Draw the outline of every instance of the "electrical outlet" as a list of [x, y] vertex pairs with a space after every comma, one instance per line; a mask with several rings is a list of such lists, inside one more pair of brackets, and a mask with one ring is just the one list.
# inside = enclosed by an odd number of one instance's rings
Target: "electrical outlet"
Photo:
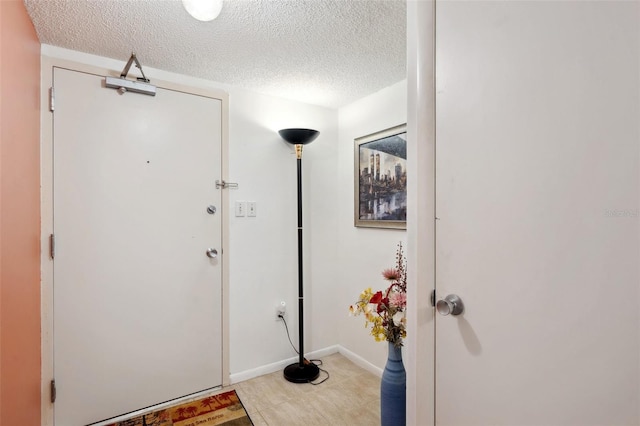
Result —
[[279, 317], [284, 317], [286, 313], [286, 303], [283, 301], [282, 301], [278, 304], [276, 314], [276, 320], [278, 320], [281, 318]]

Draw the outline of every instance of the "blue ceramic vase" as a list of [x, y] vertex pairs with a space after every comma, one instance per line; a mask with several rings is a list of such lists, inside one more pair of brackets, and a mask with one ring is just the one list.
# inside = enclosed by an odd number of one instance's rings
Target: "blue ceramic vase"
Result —
[[388, 345], [388, 358], [382, 375], [381, 384], [381, 426], [406, 426], [406, 374], [402, 359], [401, 347], [395, 347], [394, 344], [389, 342]]

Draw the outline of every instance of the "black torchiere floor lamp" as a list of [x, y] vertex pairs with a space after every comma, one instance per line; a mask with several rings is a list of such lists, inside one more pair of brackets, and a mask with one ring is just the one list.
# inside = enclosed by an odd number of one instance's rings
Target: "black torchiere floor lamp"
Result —
[[284, 370], [284, 376], [286, 380], [296, 383], [306, 383], [315, 380], [319, 375], [319, 368], [314, 364], [304, 359], [304, 338], [303, 315], [303, 239], [302, 216], [302, 146], [311, 142], [316, 139], [319, 134], [317, 130], [293, 128], [291, 129], [284, 129], [279, 131], [280, 136], [287, 142], [295, 146], [297, 161], [297, 210], [298, 232], [298, 315], [299, 337], [299, 362], [287, 366]]

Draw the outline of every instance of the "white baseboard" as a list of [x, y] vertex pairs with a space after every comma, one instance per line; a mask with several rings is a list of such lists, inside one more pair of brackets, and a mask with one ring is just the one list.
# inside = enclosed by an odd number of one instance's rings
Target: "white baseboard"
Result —
[[[360, 356], [339, 345], [334, 345], [312, 352], [306, 353], [305, 358], [310, 359], [321, 358], [335, 353], [339, 353], [360, 367], [381, 378], [383, 370], [369, 362]], [[237, 373], [230, 374], [230, 383], [234, 384], [278, 371], [283, 370], [286, 366], [298, 361], [298, 357], [294, 357]]]
[[383, 369], [378, 367], [351, 351], [339, 345], [338, 346], [338, 352], [346, 358], [353, 362], [353, 363], [379, 377], [382, 377]]
[[[288, 365], [296, 362], [300, 359], [296, 356], [294, 357], [241, 372], [230, 374], [230, 383], [233, 384], [248, 380], [284, 369]], [[327, 356], [340, 351], [339, 345], [334, 345], [332, 346], [315, 351], [306, 353], [305, 356], [308, 359], [312, 359]]]

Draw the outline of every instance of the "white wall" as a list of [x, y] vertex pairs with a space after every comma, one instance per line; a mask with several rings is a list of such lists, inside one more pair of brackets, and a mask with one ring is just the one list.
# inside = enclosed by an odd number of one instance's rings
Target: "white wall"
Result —
[[[231, 284], [231, 373], [240, 373], [263, 366], [294, 355], [282, 331], [282, 324], [272, 320], [276, 305], [282, 298], [286, 301], [292, 339], [297, 342], [296, 287], [295, 184], [295, 160], [290, 147], [279, 139], [274, 130], [287, 127], [311, 127], [321, 131], [319, 138], [303, 150], [304, 193], [305, 283], [305, 352], [316, 351], [338, 344], [367, 363], [382, 370], [386, 360], [387, 344], [375, 342], [363, 325], [365, 319], [348, 317], [348, 308], [366, 287], [381, 288], [386, 284], [381, 275], [382, 269], [394, 266], [397, 242], [406, 243], [406, 230], [354, 228], [354, 139], [406, 122], [406, 81], [402, 81], [335, 111], [238, 90], [230, 90], [231, 180], [240, 182], [240, 189], [231, 193], [232, 200], [252, 200], [258, 202], [258, 218], [231, 218], [232, 247]], [[249, 339], [250, 350], [240, 339]], [[246, 377], [251, 374], [240, 374], [236, 377]]]
[[303, 218], [305, 259], [305, 352], [321, 349], [336, 343], [332, 336], [335, 317], [326, 313], [331, 310], [330, 287], [335, 277], [336, 260], [335, 245], [337, 231], [334, 225], [333, 196], [337, 183], [336, 149], [337, 145], [337, 111], [232, 88], [230, 92], [230, 180], [239, 183], [239, 189], [230, 193], [231, 200], [249, 200], [258, 202], [258, 217], [231, 218], [231, 309], [231, 374], [239, 373], [296, 356], [287, 339], [283, 324], [275, 319], [277, 304], [283, 299], [287, 305], [286, 315], [293, 342], [297, 344], [297, 226], [296, 159], [292, 147], [279, 137], [277, 130], [290, 127], [309, 127], [320, 131], [320, 137], [303, 149]]
[[[274, 369], [274, 364], [296, 356], [287, 339], [283, 324], [275, 320], [276, 306], [283, 299], [288, 305], [287, 314], [293, 342], [297, 344], [297, 273], [296, 164], [294, 150], [279, 137], [277, 130], [288, 127], [308, 127], [321, 131], [318, 139], [304, 149], [303, 174], [305, 213], [304, 219], [305, 235], [306, 338], [305, 352], [319, 350], [336, 344], [336, 315], [329, 314], [337, 309], [332, 286], [337, 279], [336, 223], [335, 198], [338, 181], [337, 149], [338, 145], [337, 111], [242, 90], [217, 83], [145, 67], [145, 74], [152, 80], [157, 79], [196, 87], [222, 89], [229, 93], [229, 181], [239, 183], [239, 189], [230, 191], [227, 212], [230, 216], [230, 358], [230, 373], [233, 381]], [[119, 71], [124, 67], [127, 57], [120, 61], [49, 46], [42, 45], [42, 55]], [[258, 213], [255, 218], [233, 216], [233, 205], [236, 200], [257, 201]]]
[[[356, 301], [359, 295], [365, 288], [382, 289], [386, 283], [381, 276], [382, 269], [395, 266], [395, 253], [398, 242], [406, 243], [406, 231], [401, 230], [366, 228], [354, 227], [354, 139], [364, 136], [398, 125], [406, 123], [407, 113], [407, 90], [406, 81], [402, 81], [344, 107], [339, 110], [339, 128], [338, 175], [340, 184], [337, 192], [338, 264], [339, 273], [335, 277], [335, 293], [340, 303], [339, 309], [336, 313], [339, 344], [375, 366], [383, 369], [386, 359], [387, 347], [386, 343], [375, 342], [368, 329], [364, 329], [364, 317], [348, 317], [348, 306]], [[411, 330], [408, 330], [408, 338], [411, 339]]]

